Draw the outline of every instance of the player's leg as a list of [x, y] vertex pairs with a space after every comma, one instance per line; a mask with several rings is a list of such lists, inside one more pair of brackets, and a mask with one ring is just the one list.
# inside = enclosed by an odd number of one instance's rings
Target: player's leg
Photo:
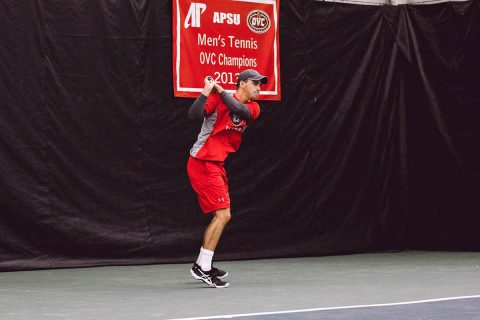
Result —
[[226, 225], [227, 225], [231, 218], [230, 208], [225, 208], [221, 209], [215, 211], [214, 216], [211, 222], [207, 228], [204, 235], [203, 246], [204, 249], [214, 252], [218, 244], [220, 238]]
[[[203, 244], [196, 262], [192, 268], [191, 272], [193, 277], [215, 287], [224, 287], [229, 285], [219, 279], [229, 276], [226, 271], [213, 267], [212, 262], [214, 251], [220, 239], [224, 229], [230, 220], [231, 217], [230, 212], [230, 208], [215, 210], [213, 219], [205, 231]], [[210, 276], [214, 279], [203, 279], [207, 276]]]
[[204, 214], [215, 213], [204, 234], [203, 243], [197, 260], [194, 264], [191, 270], [192, 276], [196, 279], [201, 280], [211, 286], [223, 288], [228, 286], [229, 284], [219, 279], [228, 275], [225, 271], [212, 267], [212, 260], [214, 252], [225, 226], [230, 219], [230, 211], [229, 207], [230, 201], [228, 191], [228, 186], [225, 171], [221, 164], [213, 163], [206, 161], [200, 161], [196, 159], [190, 159], [188, 169], [189, 176], [192, 186], [197, 193], [200, 206]]
[[202, 208], [203, 212], [213, 212], [213, 218], [205, 231], [198, 261], [197, 262], [204, 271], [210, 271], [212, 262], [213, 255], [225, 227], [231, 219], [230, 208], [230, 199], [228, 187], [228, 181], [225, 170], [222, 164], [207, 162], [206, 168], [207, 170], [205, 185], [199, 192], [199, 201]]

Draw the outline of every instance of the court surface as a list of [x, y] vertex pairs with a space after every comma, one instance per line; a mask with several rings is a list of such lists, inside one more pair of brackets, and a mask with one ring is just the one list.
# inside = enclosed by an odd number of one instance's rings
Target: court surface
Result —
[[224, 318], [248, 320], [325, 319], [452, 319], [461, 320], [480, 319], [480, 252], [401, 252], [303, 258], [218, 262], [216, 266], [228, 270], [231, 287], [224, 289], [213, 289], [192, 278], [189, 273], [190, 264], [174, 264], [139, 266], [122, 266], [13, 272], [0, 273], [0, 312], [2, 320], [19, 319], [123, 320], [162, 319], [220, 319]]

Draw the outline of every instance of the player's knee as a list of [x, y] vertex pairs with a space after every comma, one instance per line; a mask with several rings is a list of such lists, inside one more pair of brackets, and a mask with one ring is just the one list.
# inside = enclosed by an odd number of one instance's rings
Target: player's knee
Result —
[[216, 211], [216, 217], [225, 224], [226, 224], [230, 221], [231, 217], [230, 209], [228, 208], [224, 209], [221, 209]]

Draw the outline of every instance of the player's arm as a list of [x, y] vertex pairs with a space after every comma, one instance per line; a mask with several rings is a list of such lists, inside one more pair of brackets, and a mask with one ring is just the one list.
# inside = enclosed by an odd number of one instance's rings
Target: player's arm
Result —
[[212, 89], [215, 87], [215, 83], [211, 77], [206, 77], [204, 80], [205, 85], [202, 91], [199, 96], [190, 107], [188, 111], [188, 117], [193, 120], [194, 119], [202, 119], [206, 116], [207, 116], [205, 109], [205, 104], [210, 93], [212, 93]]
[[242, 103], [237, 100], [230, 94], [225, 91], [220, 85], [216, 84], [215, 83], [215, 87], [218, 92], [219, 92], [220, 96], [229, 110], [233, 113], [237, 115], [244, 120], [250, 120], [252, 117], [250, 110], [246, 105]]

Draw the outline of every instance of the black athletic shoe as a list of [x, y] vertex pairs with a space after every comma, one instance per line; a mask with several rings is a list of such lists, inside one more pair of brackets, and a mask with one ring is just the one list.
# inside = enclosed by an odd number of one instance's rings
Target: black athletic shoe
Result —
[[213, 275], [220, 279], [224, 278], [228, 276], [228, 272], [225, 271], [212, 266], [211, 271]]
[[214, 275], [212, 275], [212, 271], [203, 271], [199, 265], [195, 263], [194, 264], [190, 271], [192, 276], [196, 279], [202, 281], [208, 285], [212, 287], [219, 288], [225, 288], [229, 286], [229, 282], [224, 282]]

